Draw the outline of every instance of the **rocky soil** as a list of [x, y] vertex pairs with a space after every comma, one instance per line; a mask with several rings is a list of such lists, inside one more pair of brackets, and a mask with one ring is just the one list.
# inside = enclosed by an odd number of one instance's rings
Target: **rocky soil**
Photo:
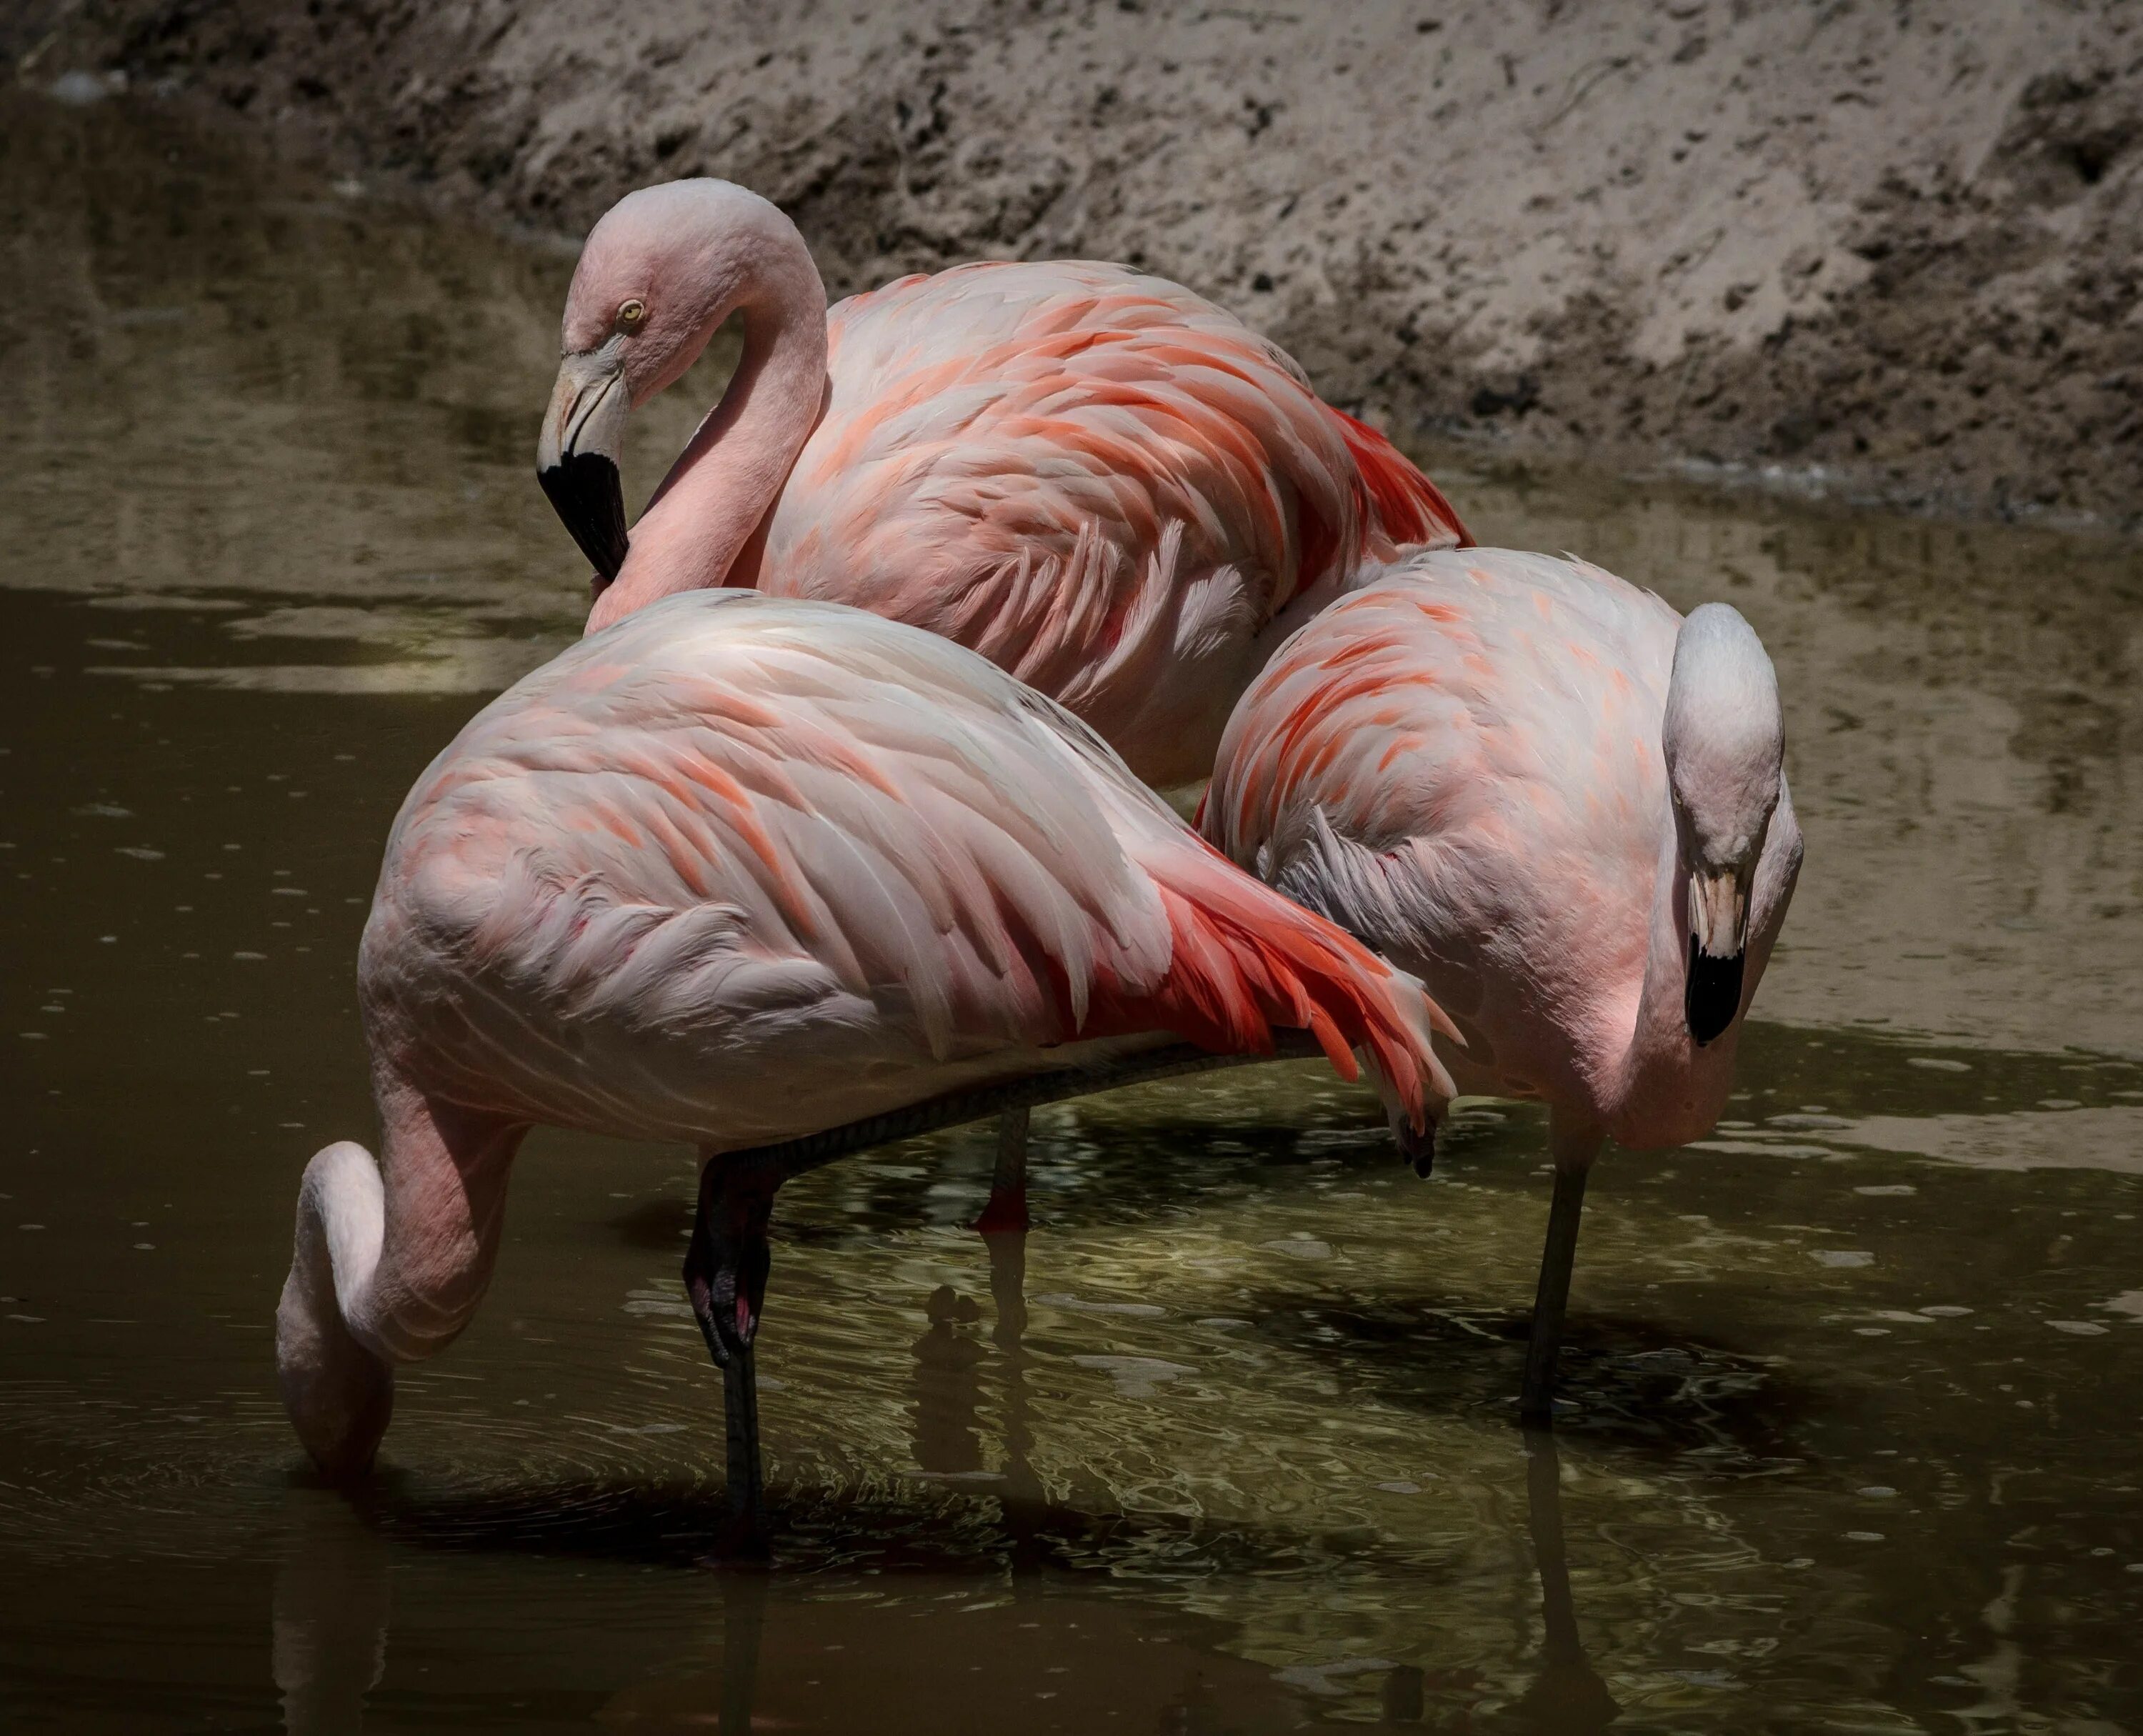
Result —
[[2143, 12], [2134, 0], [1413, 0], [1413, 4], [1166, 6], [1155, 0], [881, 0], [881, 4], [647, 0], [629, 8], [488, 0], [17, 0], [0, 11], [0, 45], [23, 83], [86, 94], [120, 83], [213, 101], [365, 172], [413, 179], [475, 215], [577, 232], [632, 185], [687, 173], [728, 176], [777, 198], [809, 235], [835, 293], [973, 255], [1117, 257], [1178, 278], [1231, 306], [1290, 346], [1329, 393], [1393, 425], [1630, 462], [1778, 470], [1829, 488], [1945, 509], [2143, 523]]

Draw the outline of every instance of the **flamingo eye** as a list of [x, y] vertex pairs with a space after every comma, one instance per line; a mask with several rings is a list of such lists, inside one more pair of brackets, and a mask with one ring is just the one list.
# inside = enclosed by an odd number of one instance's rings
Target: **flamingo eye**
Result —
[[619, 330], [628, 333], [636, 330], [644, 322], [646, 312], [645, 304], [637, 298], [626, 299], [620, 304], [616, 315], [616, 324]]

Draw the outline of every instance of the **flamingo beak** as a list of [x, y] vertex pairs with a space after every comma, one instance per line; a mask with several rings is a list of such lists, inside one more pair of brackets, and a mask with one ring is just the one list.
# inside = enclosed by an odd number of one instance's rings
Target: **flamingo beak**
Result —
[[618, 457], [631, 396], [624, 377], [621, 341], [615, 338], [596, 349], [564, 356], [538, 438], [537, 479], [559, 517], [596, 571], [596, 595], [615, 578], [626, 559], [628, 543]]
[[1725, 1032], [1740, 1012], [1743, 986], [1748, 906], [1745, 876], [1735, 868], [1715, 873], [1693, 868], [1689, 881], [1689, 945], [1685, 977], [1685, 1017], [1691, 1037], [1699, 1047], [1705, 1046]]

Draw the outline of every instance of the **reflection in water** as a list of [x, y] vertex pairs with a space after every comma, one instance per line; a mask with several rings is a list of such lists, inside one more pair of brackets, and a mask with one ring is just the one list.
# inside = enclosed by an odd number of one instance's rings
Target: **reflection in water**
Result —
[[1532, 1683], [1513, 1708], [1519, 1725], [1564, 1736], [1576, 1736], [1605, 1729], [1619, 1717], [1621, 1710], [1587, 1659], [1579, 1630], [1571, 1586], [1561, 1509], [1560, 1455], [1552, 1431], [1529, 1427], [1524, 1432], [1527, 1471], [1528, 1525], [1540, 1583], [1543, 1634], [1539, 1665]]
[[[1527, 1550], [1512, 1549], [1512, 1561], [1531, 1560], [1535, 1581], [1517, 1601], [1539, 1603], [1539, 1639], [1522, 1691], [1502, 1701], [1482, 1675], [1362, 1655], [1267, 1673], [1213, 1647], [1220, 1635], [1163, 1615], [1065, 1594], [1004, 1595], [1012, 1581], [925, 1582], [919, 1597], [876, 1605], [789, 1572], [731, 1566], [703, 1575], [687, 1606], [717, 1616], [718, 1665], [710, 1676], [651, 1681], [610, 1697], [597, 1715], [604, 1725], [637, 1729], [824, 1729], [933, 1732], [999, 1729], [1005, 1707], [1023, 1703], [1022, 1721], [1039, 1729], [1086, 1730], [1090, 1715], [1136, 1720], [1110, 1727], [1191, 1732], [1294, 1729], [1308, 1706], [1374, 1681], [1377, 1729], [1449, 1724], [1453, 1711], [1483, 1714], [1488, 1727], [1573, 1736], [1607, 1729], [1622, 1711], [1587, 1659], [1571, 1591], [1557, 1446], [1552, 1432], [1532, 1428], [1523, 1437]], [[302, 1482], [290, 1488], [283, 1505], [283, 1560], [274, 1588], [273, 1667], [290, 1736], [356, 1732], [386, 1666], [390, 1510]], [[974, 1383], [942, 1378], [942, 1341], [918, 1360], [915, 1379], [918, 1444], [975, 1441]], [[947, 1286], [929, 1297], [930, 1338], [973, 1318]], [[958, 1645], [917, 1647], [917, 1622], [933, 1616], [960, 1625]], [[1992, 1686], [2000, 1666], [1974, 1665], [1968, 1673]]]
[[948, 1285], [939, 1285], [931, 1294], [925, 1308], [930, 1328], [912, 1348], [916, 1360], [913, 1459], [923, 1471], [938, 1476], [969, 1477], [985, 1473], [976, 1418], [981, 1397], [981, 1370], [989, 1353], [959, 1328], [980, 1319], [980, 1307]]
[[275, 1574], [272, 1624], [272, 1666], [288, 1736], [349, 1736], [363, 1729], [364, 1696], [379, 1684], [385, 1670], [389, 1614], [388, 1544], [342, 1492], [307, 1483], [293, 1484], [283, 1506], [285, 1559]]
[[1047, 1494], [1032, 1462], [1033, 1443], [1027, 1384], [1031, 1359], [1024, 1343], [1029, 1318], [1025, 1291], [1028, 1231], [996, 1232], [983, 1237], [990, 1267], [990, 1283], [995, 1317], [992, 1337], [1000, 1357], [1003, 1514], [1007, 1528], [1017, 1535], [1032, 1528], [1039, 1517]]
[[722, 1575], [722, 1677], [718, 1728], [722, 1736], [746, 1736], [759, 1724], [755, 1714], [769, 1595], [768, 1578], [755, 1568], [749, 1567]]

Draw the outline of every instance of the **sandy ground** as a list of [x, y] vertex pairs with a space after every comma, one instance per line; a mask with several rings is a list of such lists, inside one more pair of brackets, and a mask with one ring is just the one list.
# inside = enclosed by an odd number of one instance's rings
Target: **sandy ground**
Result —
[[1532, 0], [1532, 3], [1167, 7], [1131, 0], [909, 0], [875, 5], [649, 0], [629, 8], [484, 0], [18, 0], [0, 10], [0, 44], [25, 83], [89, 93], [96, 73], [208, 97], [370, 172], [413, 178], [474, 213], [577, 232], [631, 185], [681, 174], [722, 174], [776, 197], [803, 225], [836, 293], [973, 255], [1122, 258], [1181, 279], [1231, 306], [1290, 346], [1329, 394], [1390, 424], [1643, 465], [1662, 459], [1953, 510], [2143, 523], [2143, 5], [1977, 0], [1753, 3], [1742, 0]]

